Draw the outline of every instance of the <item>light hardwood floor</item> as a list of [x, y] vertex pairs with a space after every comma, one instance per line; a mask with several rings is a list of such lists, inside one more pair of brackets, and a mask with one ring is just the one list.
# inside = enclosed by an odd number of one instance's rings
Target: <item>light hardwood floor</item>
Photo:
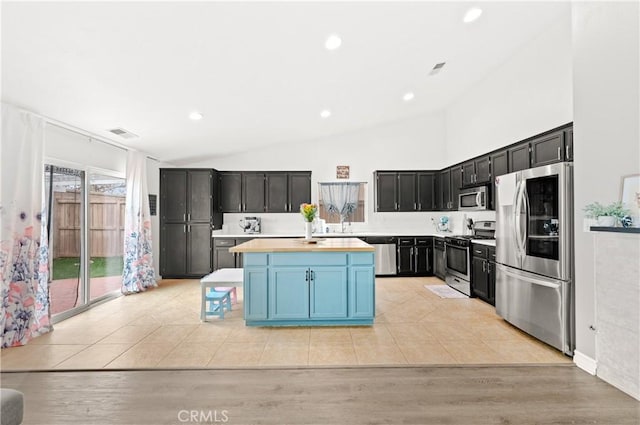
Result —
[[35, 339], [26, 346], [1, 350], [1, 371], [47, 370], [170, 368], [203, 368], [273, 366], [429, 365], [462, 364], [571, 364], [571, 359], [513, 327], [497, 316], [493, 307], [477, 299], [442, 299], [424, 288], [424, 284], [443, 284], [437, 278], [384, 278], [376, 280], [376, 324], [371, 327], [294, 328], [247, 328], [242, 319], [242, 290], [238, 291], [239, 304], [222, 320], [214, 318], [203, 324], [199, 320], [200, 289], [198, 280], [164, 280], [157, 289], [135, 295], [119, 297], [56, 325], [54, 331]]
[[23, 391], [26, 399], [25, 425], [36, 424], [124, 424], [129, 425], [199, 423], [259, 424], [428, 424], [473, 425], [584, 424], [637, 425], [640, 421], [640, 403], [602, 381], [574, 367], [555, 366], [449, 367], [407, 367], [383, 367], [215, 370], [175, 370], [2, 373], [2, 384]]

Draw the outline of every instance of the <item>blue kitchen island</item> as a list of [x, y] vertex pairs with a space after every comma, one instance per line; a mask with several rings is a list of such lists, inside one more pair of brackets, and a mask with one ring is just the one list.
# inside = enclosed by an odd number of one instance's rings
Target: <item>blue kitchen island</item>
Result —
[[330, 238], [309, 243], [301, 239], [275, 239], [261, 238], [249, 241], [231, 248], [230, 252], [243, 253], [244, 281], [244, 316], [247, 326], [337, 326], [372, 325], [375, 317], [375, 292], [374, 247], [356, 238]]

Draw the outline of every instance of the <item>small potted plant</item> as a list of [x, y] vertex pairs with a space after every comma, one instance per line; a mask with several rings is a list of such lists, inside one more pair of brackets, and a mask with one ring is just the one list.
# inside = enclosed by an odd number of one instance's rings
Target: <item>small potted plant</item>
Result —
[[605, 206], [597, 202], [595, 202], [585, 206], [583, 210], [587, 218], [595, 218], [600, 226], [607, 227], [615, 227], [619, 221], [623, 219], [626, 216], [630, 215], [630, 211], [624, 207], [621, 202], [615, 202]]

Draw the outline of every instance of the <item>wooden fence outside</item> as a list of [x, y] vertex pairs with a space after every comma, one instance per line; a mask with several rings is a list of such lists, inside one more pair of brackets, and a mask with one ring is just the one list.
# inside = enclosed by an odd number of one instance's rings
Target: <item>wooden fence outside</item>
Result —
[[[125, 197], [114, 196], [97, 193], [90, 193], [89, 198], [89, 230], [90, 256], [95, 257], [110, 257], [123, 255]], [[66, 257], [80, 257], [81, 223], [81, 194], [72, 192], [54, 192], [52, 239], [53, 251], [53, 258]]]

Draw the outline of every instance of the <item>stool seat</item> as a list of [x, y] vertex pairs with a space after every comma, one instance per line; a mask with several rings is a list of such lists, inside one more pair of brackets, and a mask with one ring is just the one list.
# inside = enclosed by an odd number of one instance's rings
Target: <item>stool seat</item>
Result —
[[[208, 300], [206, 295], [208, 289], [218, 292], [230, 292], [231, 296], [231, 303], [237, 303], [237, 299], [236, 288], [243, 285], [243, 268], [221, 268], [205, 276], [200, 280], [202, 293], [201, 312], [201, 320], [204, 321], [205, 319], [206, 304]], [[213, 307], [217, 312], [218, 308], [218, 303], [214, 301], [215, 306]], [[231, 311], [231, 305], [227, 308]], [[222, 304], [224, 307], [224, 302]]]
[[[206, 316], [210, 315], [214, 315], [218, 316], [222, 319], [224, 319], [224, 311], [226, 307], [228, 311], [232, 311], [232, 307], [229, 290], [223, 291], [209, 289], [211, 290], [205, 292], [203, 299], [203, 304], [201, 314], [201, 320], [206, 322]], [[209, 308], [205, 307], [207, 302], [209, 303]]]

